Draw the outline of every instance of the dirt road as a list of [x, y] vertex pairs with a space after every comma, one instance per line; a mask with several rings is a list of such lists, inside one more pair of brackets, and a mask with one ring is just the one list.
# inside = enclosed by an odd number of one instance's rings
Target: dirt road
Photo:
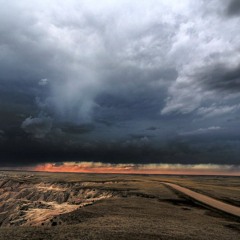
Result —
[[219, 210], [226, 213], [233, 215], [237, 217], [240, 217], [240, 208], [236, 206], [231, 205], [215, 199], [199, 193], [195, 192], [184, 187], [182, 187], [176, 184], [162, 182], [163, 184], [168, 186], [180, 192], [197, 201], [211, 207]]

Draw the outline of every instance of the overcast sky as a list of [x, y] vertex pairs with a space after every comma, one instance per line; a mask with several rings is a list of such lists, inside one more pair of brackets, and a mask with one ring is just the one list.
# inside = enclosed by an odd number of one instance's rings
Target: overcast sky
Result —
[[85, 0], [56, 1], [52, 0], [31, 1], [27, 0], [0, 1], [0, 166], [10, 166], [33, 165], [46, 162], [89, 161], [112, 163], [145, 163], [216, 164], [239, 165], [240, 145], [240, 0], [234, 0], [145, 0]]

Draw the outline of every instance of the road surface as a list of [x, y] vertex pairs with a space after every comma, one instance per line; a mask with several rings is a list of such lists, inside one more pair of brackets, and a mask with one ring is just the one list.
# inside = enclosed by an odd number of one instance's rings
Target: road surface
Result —
[[176, 184], [170, 183], [162, 182], [163, 184], [168, 186], [178, 191], [199, 202], [216, 209], [221, 211], [232, 215], [238, 217], [240, 217], [240, 207], [234, 206], [215, 199], [207, 196], [188, 189], [184, 187], [182, 187]]

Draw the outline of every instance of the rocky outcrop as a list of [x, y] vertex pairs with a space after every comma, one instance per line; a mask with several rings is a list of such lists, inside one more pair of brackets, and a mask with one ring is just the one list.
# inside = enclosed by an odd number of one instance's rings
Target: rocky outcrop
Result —
[[27, 176], [20, 178], [11, 178], [8, 176], [2, 175], [0, 178], [0, 226], [36, 226], [40, 225], [49, 226], [53, 226], [63, 224], [57, 217], [61, 214], [71, 212], [81, 207], [92, 204], [103, 199], [118, 197], [119, 196], [119, 192], [100, 187], [108, 183], [104, 182], [56, 182], [32, 181], [30, 180], [31, 176]]

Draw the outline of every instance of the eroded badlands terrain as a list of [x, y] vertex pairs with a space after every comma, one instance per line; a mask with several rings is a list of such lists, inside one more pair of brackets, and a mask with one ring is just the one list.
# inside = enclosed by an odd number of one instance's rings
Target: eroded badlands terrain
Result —
[[62, 221], [58, 217], [60, 214], [72, 212], [77, 209], [94, 203], [95, 202], [103, 199], [119, 197], [121, 193], [116, 191], [98, 188], [113, 183], [106, 181], [100, 182], [57, 182], [55, 183], [46, 181], [46, 182], [40, 180], [36, 181], [33, 175], [23, 175], [20, 177], [17, 175], [12, 175], [0, 174], [0, 226], [36, 226], [40, 225], [51, 226], [61, 225]]

